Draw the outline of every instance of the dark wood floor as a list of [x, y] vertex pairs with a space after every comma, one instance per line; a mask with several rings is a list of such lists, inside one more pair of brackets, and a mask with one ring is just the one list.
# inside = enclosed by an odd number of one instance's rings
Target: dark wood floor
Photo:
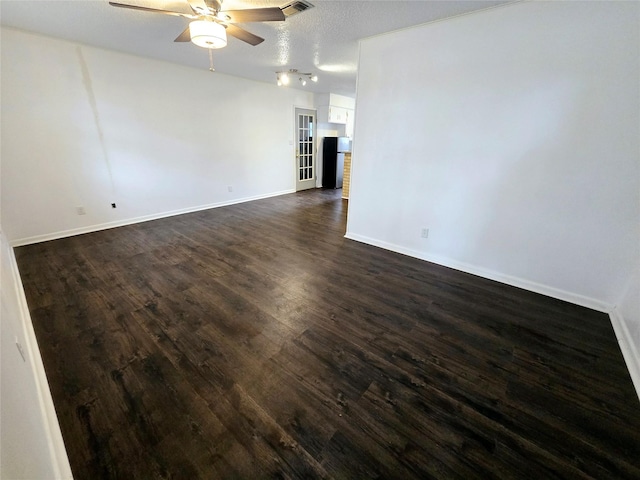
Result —
[[640, 407], [607, 315], [345, 239], [346, 204], [338, 191], [312, 191], [195, 213], [24, 247], [16, 251], [30, 309], [74, 475], [78, 479], [225, 478], [447, 478], [640, 478]]

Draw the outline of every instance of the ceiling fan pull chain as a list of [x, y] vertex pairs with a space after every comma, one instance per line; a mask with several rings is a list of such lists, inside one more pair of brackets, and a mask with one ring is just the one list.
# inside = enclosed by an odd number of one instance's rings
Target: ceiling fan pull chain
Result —
[[209, 55], [210, 66], [209, 70], [212, 72], [216, 71], [213, 65], [213, 59], [212, 50], [210, 49], [208, 49]]

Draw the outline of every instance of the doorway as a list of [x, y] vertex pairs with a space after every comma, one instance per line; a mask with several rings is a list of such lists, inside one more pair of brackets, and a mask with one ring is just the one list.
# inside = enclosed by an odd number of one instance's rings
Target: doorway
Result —
[[315, 147], [316, 111], [297, 108], [295, 109], [296, 123], [296, 130], [295, 134], [296, 142], [296, 191], [308, 189], [316, 187], [316, 168]]

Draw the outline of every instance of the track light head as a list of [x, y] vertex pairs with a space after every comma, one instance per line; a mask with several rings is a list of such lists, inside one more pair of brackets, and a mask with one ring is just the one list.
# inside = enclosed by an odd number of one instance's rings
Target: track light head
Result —
[[304, 73], [300, 72], [296, 69], [290, 69], [287, 71], [276, 72], [278, 86], [285, 86], [290, 84], [291, 78], [297, 76], [299, 81], [302, 86], [306, 86], [307, 80], [311, 80], [312, 82], [317, 83], [318, 79], [317, 75], [310, 73]]

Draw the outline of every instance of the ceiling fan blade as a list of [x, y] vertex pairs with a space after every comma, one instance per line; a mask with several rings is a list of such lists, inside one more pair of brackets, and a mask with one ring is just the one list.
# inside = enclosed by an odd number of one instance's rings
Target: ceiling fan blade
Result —
[[189, 26], [173, 41], [176, 42], [187, 42], [191, 41], [190, 31], [190, 27]]
[[235, 23], [262, 22], [265, 21], [285, 21], [285, 16], [281, 9], [277, 7], [270, 7], [268, 8], [260, 8], [252, 9], [234, 10], [222, 11], [221, 13], [229, 17], [229, 23]]
[[109, 2], [110, 5], [115, 7], [124, 8], [143, 11], [156, 13], [160, 13], [169, 15], [178, 16], [189, 18], [197, 18], [197, 15], [186, 14], [184, 13], [165, 10], [157, 9], [134, 5], [118, 3], [116, 2]]
[[225, 26], [227, 34], [252, 45], [255, 46], [263, 42], [264, 39], [245, 30], [235, 25], [229, 24]]

